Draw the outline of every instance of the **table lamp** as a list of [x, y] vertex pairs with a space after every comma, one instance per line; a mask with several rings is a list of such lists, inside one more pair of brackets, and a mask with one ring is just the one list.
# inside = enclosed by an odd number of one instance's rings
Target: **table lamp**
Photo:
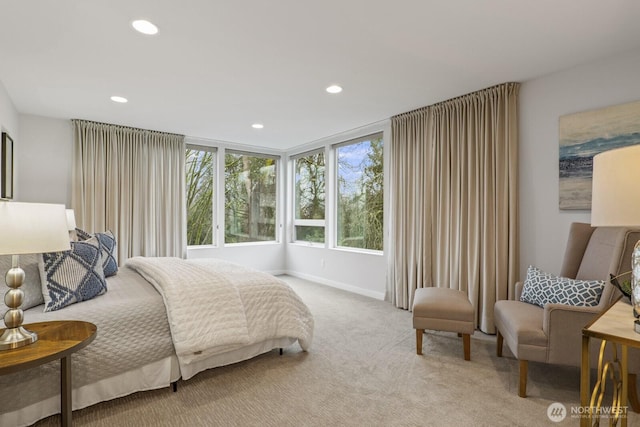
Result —
[[[593, 174], [591, 226], [602, 226], [640, 227], [640, 144], [603, 152], [593, 157]], [[631, 302], [635, 313], [640, 313], [640, 241], [635, 246], [632, 254], [631, 279]], [[636, 319], [634, 327], [636, 333], [640, 333], [640, 320]]]
[[74, 210], [72, 209], [66, 209], [67, 225], [69, 236], [71, 240], [76, 240], [76, 231], [75, 233], [76, 225]]
[[0, 338], [0, 350], [6, 350], [21, 347], [37, 341], [37, 335], [21, 326], [25, 317], [21, 308], [24, 296], [21, 288], [26, 273], [19, 267], [19, 254], [26, 254], [63, 251], [70, 249], [70, 242], [67, 228], [67, 218], [64, 205], [0, 201], [0, 255], [12, 255], [12, 268], [8, 270], [5, 279], [7, 285], [10, 289], [6, 292], [4, 299], [6, 305], [10, 309], [3, 315], [6, 328]]

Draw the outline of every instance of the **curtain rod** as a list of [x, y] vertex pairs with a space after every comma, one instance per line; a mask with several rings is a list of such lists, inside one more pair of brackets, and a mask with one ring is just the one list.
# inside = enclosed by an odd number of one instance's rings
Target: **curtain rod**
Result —
[[467, 94], [462, 95], [449, 99], [438, 102], [437, 103], [422, 107], [392, 116], [392, 119], [397, 119], [409, 115], [425, 111], [426, 109], [436, 107], [458, 100], [474, 95], [494, 89], [502, 87], [514, 86], [515, 85], [519, 86], [521, 84], [518, 82], [506, 82], [475, 91]]
[[126, 130], [155, 133], [163, 135], [171, 135], [184, 138], [185, 135], [168, 132], [138, 128], [129, 126], [113, 124], [109, 123], [80, 119], [71, 119], [71, 123], [76, 123], [91, 124], [116, 128]]

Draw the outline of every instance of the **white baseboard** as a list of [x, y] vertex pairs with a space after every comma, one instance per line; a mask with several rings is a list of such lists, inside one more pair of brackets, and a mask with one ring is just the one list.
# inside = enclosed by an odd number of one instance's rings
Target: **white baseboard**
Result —
[[288, 273], [286, 270], [271, 270], [269, 271], [265, 271], [265, 272], [274, 276], [289, 274]]
[[373, 298], [379, 300], [384, 300], [385, 295], [384, 292], [380, 292], [369, 290], [346, 284], [311, 275], [290, 270], [286, 270], [280, 274], [285, 274], [324, 285], [347, 291], [353, 293]]

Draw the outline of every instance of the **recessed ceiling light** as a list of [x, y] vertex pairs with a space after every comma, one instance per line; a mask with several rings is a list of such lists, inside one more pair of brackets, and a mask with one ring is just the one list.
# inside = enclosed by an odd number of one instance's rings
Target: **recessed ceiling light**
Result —
[[125, 98], [120, 96], [111, 96], [111, 98], [110, 98], [113, 102], [122, 103], [126, 103], [129, 101]]
[[252, 124], [252, 126], [254, 129], [260, 129], [264, 128], [264, 125], [260, 123], [256, 123]]
[[332, 85], [328, 87], [327, 86], [326, 90], [328, 93], [335, 94], [339, 93], [342, 91], [342, 87], [341, 87], [337, 85]]
[[152, 23], [146, 20], [136, 20], [132, 22], [133, 28], [139, 32], [148, 35], [154, 35], [158, 33], [158, 27]]

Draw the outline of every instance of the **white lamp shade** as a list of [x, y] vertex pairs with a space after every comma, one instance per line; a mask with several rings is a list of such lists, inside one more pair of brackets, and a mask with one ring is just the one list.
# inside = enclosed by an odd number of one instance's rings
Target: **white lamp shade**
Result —
[[66, 209], [67, 225], [67, 231], [71, 231], [75, 230], [76, 226], [74, 211], [73, 209]]
[[14, 255], [62, 251], [70, 249], [70, 242], [67, 227], [67, 218], [64, 205], [14, 202], [0, 202], [0, 255]]
[[593, 158], [592, 202], [591, 221], [591, 226], [611, 226], [634, 227], [640, 226], [640, 145], [631, 146], [602, 152]]

